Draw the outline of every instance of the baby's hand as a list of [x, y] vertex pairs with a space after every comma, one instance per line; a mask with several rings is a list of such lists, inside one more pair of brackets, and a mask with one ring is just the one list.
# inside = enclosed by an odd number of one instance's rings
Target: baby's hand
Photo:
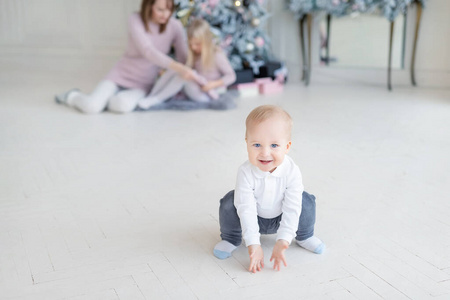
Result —
[[256, 273], [256, 271], [261, 271], [264, 266], [264, 254], [262, 249], [260, 245], [251, 245], [249, 246], [248, 247], [248, 251], [250, 258], [250, 264], [249, 271]]
[[274, 260], [274, 263], [273, 268], [278, 271], [280, 270], [280, 265], [282, 261], [284, 265], [286, 268], [287, 264], [285, 258], [284, 251], [289, 248], [289, 244], [287, 241], [283, 240], [279, 240], [278, 239], [273, 249], [272, 255], [270, 259], [270, 261]]

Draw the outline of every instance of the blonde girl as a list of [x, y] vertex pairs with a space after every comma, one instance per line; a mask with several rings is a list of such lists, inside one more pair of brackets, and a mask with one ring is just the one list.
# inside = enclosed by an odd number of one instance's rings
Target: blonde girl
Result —
[[157, 82], [155, 86], [148, 96], [138, 102], [138, 106], [142, 109], [147, 109], [155, 105], [163, 102], [183, 90], [189, 99], [198, 102], [208, 102], [218, 98], [218, 89], [226, 87], [230, 85], [235, 81], [236, 77], [235, 73], [228, 59], [225, 54], [219, 47], [215, 45], [209, 24], [205, 21], [201, 19], [194, 19], [189, 25], [187, 32], [188, 38], [188, 56], [186, 65], [196, 71], [196, 76], [192, 79], [187, 79], [170, 70], [165, 73]]

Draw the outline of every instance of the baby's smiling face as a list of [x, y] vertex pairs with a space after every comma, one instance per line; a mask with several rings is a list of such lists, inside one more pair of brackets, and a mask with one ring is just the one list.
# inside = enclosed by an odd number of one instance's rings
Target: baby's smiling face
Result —
[[259, 123], [251, 122], [249, 128], [248, 126], [246, 139], [248, 155], [250, 163], [257, 167], [264, 172], [273, 172], [283, 161], [285, 156], [289, 151], [291, 144], [289, 130], [285, 120], [279, 116], [275, 115]]

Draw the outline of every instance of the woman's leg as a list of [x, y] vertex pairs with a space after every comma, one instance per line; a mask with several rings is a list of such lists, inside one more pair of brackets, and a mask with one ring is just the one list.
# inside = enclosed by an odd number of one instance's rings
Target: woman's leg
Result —
[[207, 102], [211, 101], [211, 99], [208, 95], [207, 93], [203, 92], [201, 88], [197, 83], [193, 82], [187, 82], [185, 85], [183, 90], [188, 97], [190, 99], [197, 102]]
[[154, 105], [159, 104], [167, 100], [177, 94], [182, 88], [185, 82], [183, 78], [174, 71], [168, 70], [155, 84], [148, 96], [142, 99], [138, 102], [138, 106], [143, 109], [147, 109]]
[[172, 70], [166, 70], [164, 74], [155, 82], [155, 84], [149, 94], [151, 96], [156, 95], [166, 88], [165, 87], [169, 84], [168, 83], [171, 81], [176, 77], [181, 77], [178, 73]]
[[108, 104], [108, 110], [117, 113], [127, 113], [135, 110], [137, 106], [138, 101], [144, 98], [146, 94], [144, 90], [138, 89], [126, 89], [119, 92], [110, 98]]
[[91, 94], [86, 95], [78, 91], [74, 91], [70, 92], [67, 96], [66, 102], [68, 105], [77, 109], [84, 113], [91, 114], [99, 113], [103, 111], [107, 104], [110, 97], [117, 93], [119, 87], [113, 82], [108, 80], [104, 80], [99, 83]]

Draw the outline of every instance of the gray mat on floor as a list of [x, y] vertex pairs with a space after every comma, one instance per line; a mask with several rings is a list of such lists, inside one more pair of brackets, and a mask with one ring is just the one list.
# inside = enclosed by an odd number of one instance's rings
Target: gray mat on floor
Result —
[[205, 103], [199, 102], [195, 102], [187, 99], [186, 95], [178, 95], [160, 104], [151, 107], [145, 110], [138, 108], [137, 111], [146, 111], [169, 110], [195, 110], [202, 109], [225, 110], [232, 109], [236, 107], [236, 99], [238, 95], [236, 91], [229, 91], [224, 94], [220, 95], [219, 99], [209, 102]]

